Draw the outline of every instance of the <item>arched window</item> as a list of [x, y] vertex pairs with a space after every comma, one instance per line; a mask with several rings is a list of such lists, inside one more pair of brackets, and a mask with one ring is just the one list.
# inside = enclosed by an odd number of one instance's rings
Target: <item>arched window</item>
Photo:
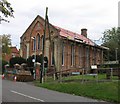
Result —
[[64, 41], [62, 44], [62, 65], [64, 65], [64, 50], [65, 46], [64, 45]]
[[33, 51], [37, 50], [36, 49], [36, 38], [34, 36], [33, 41]]
[[74, 64], [74, 45], [72, 43], [71, 48], [71, 66], [75, 65]]
[[51, 65], [54, 65], [54, 60], [55, 62], [54, 57], [54, 42], [52, 42], [52, 46], [51, 53]]
[[37, 38], [38, 40], [37, 43], [38, 41], [37, 45], [38, 51], [40, 48], [40, 35], [38, 33]]
[[43, 51], [43, 34], [41, 37], [41, 48]]

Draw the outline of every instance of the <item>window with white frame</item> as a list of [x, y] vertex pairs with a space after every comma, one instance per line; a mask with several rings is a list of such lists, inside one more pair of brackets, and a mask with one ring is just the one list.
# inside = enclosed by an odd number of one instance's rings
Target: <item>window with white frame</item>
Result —
[[37, 50], [36, 49], [36, 38], [34, 36], [33, 43], [33, 51]]
[[37, 44], [38, 51], [40, 48], [40, 35], [38, 33], [37, 37], [38, 41], [38, 46]]
[[41, 41], [41, 47], [43, 51], [43, 35], [42, 35], [41, 39], [42, 43]]
[[65, 45], [64, 47], [64, 41], [62, 44], [62, 65], [64, 65], [64, 49]]
[[79, 67], [81, 63], [81, 47], [79, 45]]
[[71, 66], [75, 65], [74, 64], [74, 45], [71, 45]]
[[54, 65], [54, 42], [52, 42], [52, 46], [51, 53], [51, 65]]

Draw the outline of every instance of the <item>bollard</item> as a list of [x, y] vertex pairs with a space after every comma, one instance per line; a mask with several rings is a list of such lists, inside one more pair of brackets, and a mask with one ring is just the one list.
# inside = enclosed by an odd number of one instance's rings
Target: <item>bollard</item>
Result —
[[3, 80], [5, 77], [3, 73], [2, 78]]
[[17, 77], [15, 75], [14, 78], [14, 82], [16, 82]]

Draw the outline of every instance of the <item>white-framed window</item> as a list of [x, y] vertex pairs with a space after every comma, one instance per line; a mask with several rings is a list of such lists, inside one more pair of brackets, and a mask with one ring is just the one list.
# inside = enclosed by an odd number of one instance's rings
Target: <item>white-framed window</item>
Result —
[[86, 65], [88, 68], [90, 60], [89, 57], [89, 47], [84, 48], [86, 49]]
[[37, 47], [39, 51], [40, 48], [40, 35], [38, 33], [37, 37], [38, 41]]
[[74, 45], [71, 45], [71, 66], [75, 65], [74, 64]]
[[51, 65], [54, 65], [54, 60], [55, 62], [54, 57], [54, 42], [52, 42], [52, 46], [51, 53]]
[[62, 46], [62, 65], [64, 65], [64, 53], [65, 49], [64, 51], [65, 46], [63, 41]]
[[82, 52], [81, 47], [80, 45], [79, 48], [79, 66], [81, 65], [81, 61], [82, 59], [81, 58], [82, 54], [81, 50]]
[[15, 57], [15, 55], [16, 54], [12, 53], [12, 57]]
[[33, 51], [37, 50], [36, 49], [36, 38], [34, 36], [33, 43]]
[[96, 64], [96, 51], [97, 53], [95, 46], [94, 49], [94, 55], [93, 53], [94, 57], [94, 64]]
[[43, 51], [43, 35], [42, 35], [41, 39], [42, 43], [41, 41], [41, 47]]

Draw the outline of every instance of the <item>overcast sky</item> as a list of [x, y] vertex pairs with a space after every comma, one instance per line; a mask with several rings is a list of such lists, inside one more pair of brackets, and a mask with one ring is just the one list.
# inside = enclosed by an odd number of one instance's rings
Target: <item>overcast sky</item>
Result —
[[25, 31], [31, 23], [35, 18], [38, 15], [42, 16], [44, 19], [45, 15], [45, 10], [47, 6], [48, 8], [48, 10], [49, 22], [54, 25], [70, 30], [77, 33], [81, 33], [81, 28], [87, 28], [88, 30], [88, 38], [92, 39], [93, 40], [97, 40], [103, 36], [103, 34], [102, 34], [106, 29], [110, 29], [113, 27], [117, 27], [118, 25], [118, 1], [120, 0], [8, 0], [11, 4], [15, 12], [14, 13], [14, 17], [16, 18], [8, 18], [9, 21], [10, 19], [10, 23], [8, 23], [2, 22], [0, 25], [0, 34], [11, 34], [12, 44], [14, 47], [16, 44], [18, 49], [20, 45], [20, 38]]

